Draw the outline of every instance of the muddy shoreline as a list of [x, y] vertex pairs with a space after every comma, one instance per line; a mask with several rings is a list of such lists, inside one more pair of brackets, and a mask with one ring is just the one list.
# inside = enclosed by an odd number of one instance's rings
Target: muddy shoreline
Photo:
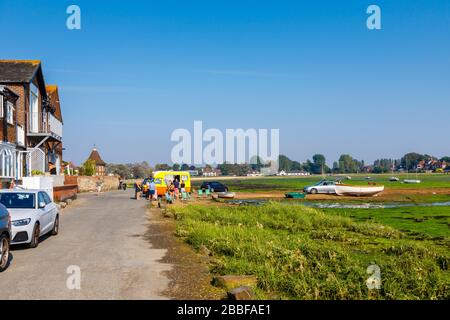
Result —
[[[222, 299], [227, 295], [224, 291], [215, 287], [210, 284], [212, 276], [209, 272], [209, 257], [201, 255], [175, 235], [176, 226], [173, 217], [164, 217], [165, 209], [161, 209], [154, 207], [147, 210], [149, 221], [146, 234], [144, 235], [145, 239], [152, 243], [153, 248], [162, 249], [166, 249], [167, 252], [161, 262], [170, 264], [174, 267], [169, 271], [164, 273], [170, 280], [169, 288], [162, 293], [172, 299], [179, 300], [217, 300]], [[156, 202], [152, 204], [156, 207]]]

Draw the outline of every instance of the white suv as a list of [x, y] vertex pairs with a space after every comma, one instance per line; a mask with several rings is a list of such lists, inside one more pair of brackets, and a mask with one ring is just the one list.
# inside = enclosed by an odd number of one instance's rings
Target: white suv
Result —
[[29, 247], [33, 248], [38, 246], [40, 237], [48, 233], [54, 235], [58, 234], [59, 228], [59, 217], [58, 208], [46, 191], [40, 190], [30, 190], [14, 189], [12, 190], [0, 190], [0, 203], [4, 205], [8, 210], [11, 216], [11, 222], [12, 236], [11, 244], [28, 244]]

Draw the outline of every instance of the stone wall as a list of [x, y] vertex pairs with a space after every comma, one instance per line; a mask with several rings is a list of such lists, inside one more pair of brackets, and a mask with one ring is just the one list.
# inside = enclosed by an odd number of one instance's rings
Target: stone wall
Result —
[[119, 178], [112, 176], [77, 176], [78, 192], [84, 192], [97, 191], [97, 182], [101, 181], [103, 183], [102, 190], [103, 191], [117, 190], [119, 185]]

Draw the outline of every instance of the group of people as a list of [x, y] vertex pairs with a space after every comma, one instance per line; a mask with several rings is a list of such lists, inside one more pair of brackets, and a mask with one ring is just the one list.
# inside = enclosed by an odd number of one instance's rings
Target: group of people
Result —
[[[189, 197], [189, 193], [187, 192], [186, 187], [185, 181], [180, 181], [177, 177], [173, 180], [169, 180], [165, 181], [167, 186], [167, 190], [165, 196], [167, 201], [171, 203], [177, 199], [184, 199]], [[158, 199], [157, 189], [155, 181], [153, 178], [147, 178], [141, 183], [135, 182], [134, 186], [135, 188], [135, 199], [139, 199], [141, 195], [146, 199], [151, 201]]]
[[140, 184], [139, 185], [136, 181], [134, 185], [135, 189], [135, 195], [136, 199], [140, 199], [139, 198], [142, 193], [142, 196], [146, 198], [144, 199], [150, 200], [157, 199], [156, 185], [154, 179], [147, 178]]
[[166, 198], [168, 198], [172, 201], [176, 199], [182, 199], [182, 195], [184, 194], [189, 195], [186, 191], [186, 186], [184, 181], [182, 179], [181, 183], [176, 177], [174, 181], [170, 181], [166, 184], [168, 185]]

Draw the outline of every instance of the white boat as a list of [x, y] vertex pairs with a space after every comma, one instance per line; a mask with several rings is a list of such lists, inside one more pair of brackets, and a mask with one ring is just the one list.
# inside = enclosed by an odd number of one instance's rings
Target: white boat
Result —
[[370, 185], [366, 186], [356, 186], [350, 185], [340, 184], [335, 186], [335, 190], [337, 195], [344, 196], [373, 196], [380, 193], [384, 191], [384, 186], [374, 186]]
[[420, 184], [421, 182], [421, 180], [411, 179], [406, 179], [408, 180], [404, 180], [403, 183], [408, 184]]
[[235, 197], [235, 193], [233, 192], [221, 192], [217, 194], [219, 198], [224, 198], [231, 199]]
[[388, 180], [392, 182], [397, 182], [401, 180], [397, 177], [392, 177]]

